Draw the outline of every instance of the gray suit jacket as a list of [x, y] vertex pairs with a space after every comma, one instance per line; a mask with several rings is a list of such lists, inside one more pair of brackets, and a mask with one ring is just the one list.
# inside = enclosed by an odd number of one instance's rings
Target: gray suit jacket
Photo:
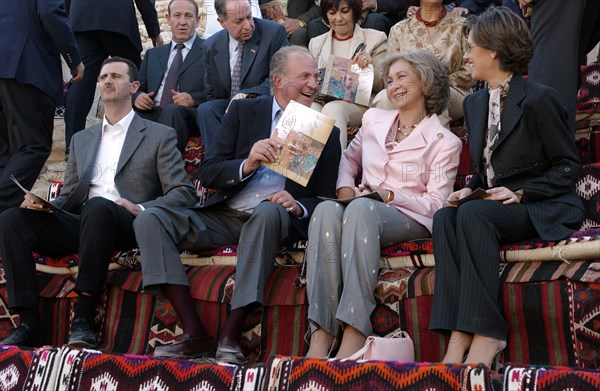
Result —
[[[185, 207], [195, 205], [196, 193], [185, 171], [181, 155], [176, 146], [176, 134], [173, 129], [160, 124], [142, 119], [136, 113], [128, 129], [115, 174], [115, 185], [121, 197], [146, 208], [160, 205]], [[90, 184], [96, 175], [95, 164], [102, 132], [102, 123], [87, 128], [73, 136], [63, 187], [59, 197], [51, 203], [70, 212], [78, 213], [80, 207], [87, 201]]]
[[[288, 45], [285, 28], [279, 24], [271, 21], [254, 18], [255, 30], [251, 38], [245, 43], [242, 60], [241, 79], [241, 92], [262, 95], [269, 95], [270, 91], [269, 73], [270, 69], [270, 62], [273, 55], [280, 47]], [[206, 40], [203, 46], [203, 51], [205, 66], [205, 87], [208, 100], [217, 99], [229, 99], [231, 90], [231, 72], [229, 64], [229, 32], [224, 28]]]

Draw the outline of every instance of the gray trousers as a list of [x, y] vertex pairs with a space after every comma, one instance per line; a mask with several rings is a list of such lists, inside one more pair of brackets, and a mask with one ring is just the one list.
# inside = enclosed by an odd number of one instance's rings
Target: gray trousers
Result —
[[358, 199], [353, 201], [346, 207], [336, 201], [324, 201], [317, 206], [309, 226], [309, 244], [306, 255], [307, 269], [307, 290], [309, 302], [308, 316], [313, 332], [316, 324], [334, 336], [338, 336], [341, 324], [345, 323], [357, 329], [366, 336], [371, 335], [372, 331], [370, 316], [375, 307], [374, 290], [378, 276], [381, 247], [402, 241], [431, 236], [428, 229], [405, 215], [396, 208], [381, 202], [368, 199]]
[[206, 249], [228, 244], [238, 243], [236, 274], [236, 282], [230, 308], [235, 309], [256, 302], [263, 303], [265, 285], [273, 271], [275, 257], [282, 243], [294, 235], [290, 217], [282, 206], [269, 202], [261, 202], [251, 214], [220, 206], [201, 209], [153, 207], [144, 211], [134, 220], [134, 228], [142, 259], [142, 271], [144, 290], [155, 285], [170, 284], [189, 286], [189, 282], [180, 258], [179, 250], [192, 249]]

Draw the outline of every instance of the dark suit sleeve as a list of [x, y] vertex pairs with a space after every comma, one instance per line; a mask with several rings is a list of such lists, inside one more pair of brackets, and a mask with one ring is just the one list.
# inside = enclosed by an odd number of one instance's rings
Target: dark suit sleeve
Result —
[[38, 16], [44, 28], [48, 34], [53, 40], [70, 69], [74, 68], [81, 63], [81, 59], [79, 51], [75, 41], [74, 35], [67, 22], [67, 16], [61, 0], [41, 0], [37, 2], [37, 10]]
[[471, 14], [479, 14], [484, 10], [491, 4], [495, 3], [497, 4], [498, 2], [491, 0], [455, 0], [456, 7], [460, 7], [468, 9]]
[[[251, 146], [248, 138], [240, 139], [244, 135], [239, 132], [240, 126], [240, 100], [233, 100], [227, 112], [223, 117], [221, 125], [217, 131], [219, 136], [208, 138], [214, 140], [214, 145], [205, 144], [206, 153], [199, 173], [200, 181], [204, 187], [218, 189], [234, 188], [240, 184], [240, 179], [239, 170], [242, 163], [249, 153]], [[248, 149], [244, 158], [236, 158], [240, 153], [235, 153], [240, 145], [244, 146]]]
[[148, 59], [151, 55], [149, 49], [144, 57], [140, 66], [138, 74], [138, 79], [140, 86], [138, 90], [132, 97], [132, 105], [135, 109], [134, 103], [138, 96], [142, 93], [148, 93]]
[[313, 183], [309, 183], [311, 196], [301, 197], [295, 199], [307, 209], [308, 217], [310, 217], [321, 200], [317, 197], [321, 196], [331, 198], [336, 198], [336, 188], [339, 166], [341, 155], [341, 146], [339, 142], [339, 129], [334, 127], [323, 150], [311, 179]]
[[215, 98], [214, 93], [214, 89], [212, 81], [213, 75], [212, 77], [211, 58], [213, 49], [210, 44], [210, 41], [205, 41], [202, 46], [204, 66], [204, 85], [206, 97], [206, 100], [211, 100]]
[[141, 15], [149, 37], [152, 38], [156, 38], [160, 33], [160, 28], [158, 20], [157, 13], [154, 0], [135, 0], [135, 4]]
[[547, 160], [551, 165], [542, 176], [527, 182], [523, 187], [523, 201], [528, 202], [550, 199], [572, 191], [577, 177], [581, 171], [580, 160], [568, 124], [568, 119], [565, 106], [561, 102], [561, 98], [556, 90], [539, 85], [531, 103], [523, 106], [524, 115], [534, 117], [533, 121], [528, 121], [528, 126], [535, 126], [536, 140], [543, 143], [543, 147]]
[[[261, 43], [261, 51], [264, 44], [267, 44], [265, 49], [269, 51], [269, 66], [274, 53], [283, 46], [288, 46], [289, 44], [285, 28], [281, 25], [277, 25], [275, 31], [262, 32], [267, 35], [267, 37], [263, 36], [262, 39], [266, 41], [268, 38], [268, 42]], [[262, 83], [256, 86], [242, 90], [241, 92], [248, 94], [266, 95], [270, 95], [270, 81], [268, 76]], [[271, 33], [272, 37], [268, 37]]]
[[399, 21], [405, 15], [408, 8], [408, 3], [404, 0], [377, 0], [377, 13], [385, 14], [389, 17], [395, 20]]

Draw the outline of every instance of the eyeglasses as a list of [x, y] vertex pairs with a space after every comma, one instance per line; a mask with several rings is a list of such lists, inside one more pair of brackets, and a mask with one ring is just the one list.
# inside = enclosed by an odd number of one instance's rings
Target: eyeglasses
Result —
[[472, 44], [467, 44], [466, 54], [467, 53], [471, 52], [472, 49], [476, 47], [478, 47], [478, 45]]

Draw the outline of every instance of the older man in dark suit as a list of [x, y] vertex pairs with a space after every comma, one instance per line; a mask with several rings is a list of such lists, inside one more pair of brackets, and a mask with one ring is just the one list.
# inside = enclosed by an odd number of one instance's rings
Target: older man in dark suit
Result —
[[[254, 304], [262, 303], [266, 283], [274, 268], [275, 255], [282, 244], [306, 238], [310, 217], [319, 201], [318, 196], [335, 197], [335, 187], [341, 151], [337, 127], [330, 135], [308, 184], [304, 187], [265, 167], [261, 163], [272, 162], [280, 147], [270, 138], [278, 119], [278, 115], [292, 99], [309, 107], [318, 91], [318, 72], [316, 64], [308, 50], [299, 46], [282, 47], [274, 56], [271, 67], [271, 80], [274, 97], [266, 96], [233, 102], [219, 129], [212, 130], [220, 135], [209, 139], [214, 141], [205, 145], [207, 151], [201, 172], [202, 185], [218, 190], [201, 208], [149, 208], [140, 215], [134, 225], [143, 260], [142, 268], [144, 288], [181, 286], [187, 289], [189, 283], [179, 257], [178, 249], [201, 248], [213, 248], [220, 245], [238, 243], [237, 276], [232, 302], [232, 311], [223, 329], [217, 351], [217, 359], [230, 362], [241, 362], [244, 358], [239, 348], [242, 324]], [[193, 305], [173, 305], [182, 322], [184, 333], [175, 344], [160, 347], [155, 350], [155, 355], [181, 358], [211, 351], [213, 346], [211, 340], [202, 335], [192, 334], [195, 324], [188, 322], [194, 315]], [[188, 290], [186, 300], [191, 303]]]
[[135, 6], [140, 12], [149, 37], [152, 39], [154, 46], [161, 45], [160, 28], [155, 7], [155, 0], [64, 0], [69, 22], [74, 33], [82, 56], [83, 62], [88, 71], [80, 83], [70, 86], [68, 93], [65, 116], [65, 138], [67, 155], [72, 135], [86, 127], [87, 115], [92, 105], [95, 93], [96, 83], [96, 78], [99, 73], [103, 61], [110, 56], [119, 56], [130, 60], [139, 68], [141, 61], [142, 44], [139, 32]]
[[201, 134], [206, 144], [212, 142], [209, 140], [218, 128], [231, 98], [242, 98], [269, 94], [269, 67], [272, 56], [280, 47], [288, 45], [285, 28], [279, 24], [274, 22], [253, 18], [249, 0], [215, 0], [215, 9], [218, 15], [218, 20], [223, 29], [206, 40], [203, 47], [205, 66], [205, 85], [208, 102], [201, 104], [198, 108], [197, 116]]
[[0, 8], [0, 206], [0, 212], [19, 205], [23, 198], [21, 191], [10, 179], [11, 174], [17, 177], [25, 187], [32, 188], [51, 150], [54, 112], [57, 105], [63, 102], [62, 91], [62, 75], [60, 61], [61, 54], [71, 70], [72, 77], [71, 82], [77, 82], [83, 77], [84, 67], [72, 32], [67, 23], [67, 19], [61, 0], [11, 1], [2, 1]]
[[136, 247], [132, 224], [141, 210], [159, 205], [175, 207], [194, 205], [196, 194], [184, 169], [180, 153], [176, 149], [175, 132], [166, 126], [139, 118], [131, 108], [131, 97], [140, 84], [135, 80], [137, 69], [133, 63], [123, 58], [113, 57], [105, 60], [98, 79], [105, 110], [104, 122], [88, 128], [73, 137], [63, 188], [58, 198], [51, 203], [61, 209], [51, 213], [48, 206], [27, 194], [22, 208], [13, 208], [0, 215], [0, 251], [6, 274], [10, 308], [20, 315], [21, 323], [1, 344], [39, 346], [41, 333], [35, 272], [35, 263], [31, 255], [32, 250], [52, 256], [64, 256], [79, 251], [79, 270], [75, 289], [79, 294], [69, 341], [72, 346], [96, 347], [96, 338], [93, 330], [95, 310], [104, 286], [110, 259], [114, 251]]
[[141, 65], [139, 74], [140, 88], [133, 98], [134, 107], [140, 116], [166, 125], [176, 130], [179, 150], [183, 151], [190, 136], [199, 134], [196, 118], [196, 107], [201, 103], [206, 101], [206, 95], [204, 87], [204, 65], [202, 53], [203, 40], [197, 36], [196, 31], [199, 19], [198, 12], [198, 6], [195, 0], [171, 0], [168, 6], [168, 11], [166, 18], [171, 28], [173, 38], [171, 43], [148, 50], [145, 55]]

